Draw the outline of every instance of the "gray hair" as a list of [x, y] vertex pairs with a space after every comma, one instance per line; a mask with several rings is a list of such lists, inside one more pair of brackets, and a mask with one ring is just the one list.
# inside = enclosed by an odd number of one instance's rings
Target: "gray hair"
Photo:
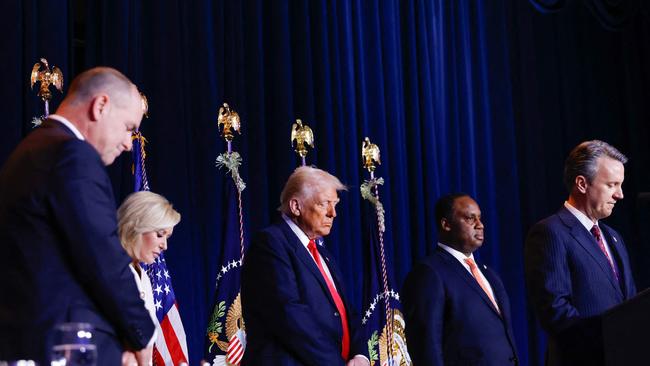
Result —
[[301, 166], [294, 171], [288, 179], [281, 194], [280, 199], [281, 204], [278, 210], [287, 215], [291, 215], [289, 201], [294, 198], [298, 198], [302, 200], [309, 200], [319, 191], [325, 189], [332, 188], [338, 191], [342, 190], [347, 191], [347, 187], [336, 177], [323, 170], [317, 168], [306, 166]]
[[74, 78], [69, 89], [66, 99], [70, 99], [71, 103], [82, 103], [102, 92], [108, 94], [118, 106], [124, 106], [128, 101], [135, 86], [127, 77], [118, 70], [108, 67], [96, 67], [85, 71]]
[[565, 162], [564, 171], [564, 183], [570, 194], [575, 183], [575, 178], [580, 175], [584, 176], [588, 182], [592, 182], [596, 174], [598, 161], [599, 157], [607, 157], [618, 161], [625, 164], [629, 159], [617, 149], [605, 142], [599, 140], [583, 141], [571, 151]]
[[141, 234], [173, 227], [180, 222], [181, 216], [167, 199], [160, 195], [149, 191], [140, 191], [131, 194], [126, 198], [117, 211], [118, 223], [118, 231], [121, 243], [124, 248], [131, 257], [134, 258], [134, 249], [140, 242], [141, 238]]

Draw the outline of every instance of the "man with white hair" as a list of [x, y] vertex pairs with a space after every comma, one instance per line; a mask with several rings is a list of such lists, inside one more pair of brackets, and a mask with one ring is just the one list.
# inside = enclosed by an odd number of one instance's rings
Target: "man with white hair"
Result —
[[241, 364], [258, 366], [271, 365], [359, 365], [369, 365], [367, 350], [360, 334], [360, 324], [345, 299], [342, 277], [331, 256], [323, 244], [323, 238], [329, 234], [336, 216], [336, 206], [339, 200], [337, 191], [347, 189], [336, 177], [322, 170], [310, 167], [299, 167], [289, 178], [281, 194], [281, 221], [261, 231], [253, 240], [244, 260], [242, 275], [242, 307], [247, 333], [247, 347]]
[[68, 93], [55, 114], [50, 116], [21, 142], [8, 159], [0, 173], [0, 332], [0, 360], [31, 359], [42, 365], [49, 364], [57, 324], [71, 322], [90, 323], [94, 328], [92, 339], [97, 348], [97, 366], [121, 365], [124, 350], [135, 351], [138, 365], [148, 365], [151, 359], [154, 326], [141, 298], [129, 267], [130, 259], [121, 246], [117, 234], [115, 198], [105, 166], [111, 164], [123, 151], [131, 149], [131, 132], [139, 127], [143, 113], [142, 100], [136, 87], [120, 71], [100, 66], [84, 72], [74, 79]]

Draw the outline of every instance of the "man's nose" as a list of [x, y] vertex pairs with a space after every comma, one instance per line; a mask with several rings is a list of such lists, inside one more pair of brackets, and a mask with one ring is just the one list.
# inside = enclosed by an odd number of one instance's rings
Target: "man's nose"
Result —
[[475, 228], [480, 229], [484, 229], [484, 225], [479, 217], [478, 219], [477, 217], [476, 221]]
[[620, 200], [624, 198], [623, 189], [622, 191], [622, 186], [619, 186], [617, 190], [615, 191], [614, 196], [615, 199]]
[[127, 139], [126, 137], [122, 144], [124, 148], [125, 151], [131, 151], [133, 143], [132, 142], [132, 133], [129, 133]]
[[332, 205], [330, 205], [328, 209], [328, 216], [335, 218], [337, 216], [335, 207]]

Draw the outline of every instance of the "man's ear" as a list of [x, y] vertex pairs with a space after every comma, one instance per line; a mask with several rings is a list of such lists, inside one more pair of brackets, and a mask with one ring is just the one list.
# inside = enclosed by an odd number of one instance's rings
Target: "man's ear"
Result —
[[450, 232], [451, 231], [451, 227], [450, 223], [448, 219], [443, 217], [440, 222], [440, 226], [444, 232]]
[[293, 198], [289, 200], [289, 208], [293, 216], [296, 217], [300, 216], [300, 214], [301, 210], [299, 201], [295, 198]]
[[108, 113], [111, 106], [110, 103], [110, 97], [106, 94], [101, 94], [94, 97], [91, 102], [90, 106], [89, 115], [91, 121], [97, 121], [101, 119]]
[[577, 175], [574, 181], [575, 185], [575, 187], [580, 193], [585, 194], [587, 188], [589, 184], [586, 177], [582, 175]]

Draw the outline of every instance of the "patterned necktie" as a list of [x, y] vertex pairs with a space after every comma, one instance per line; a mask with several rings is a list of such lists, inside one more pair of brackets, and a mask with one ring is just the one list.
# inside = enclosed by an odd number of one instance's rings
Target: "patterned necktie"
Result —
[[320, 260], [320, 256], [315, 243], [314, 239], [311, 239], [308, 244], [308, 248], [316, 263], [320, 272], [324, 279], [335, 304], [341, 319], [343, 333], [342, 338], [342, 349], [341, 354], [344, 360], [348, 359], [350, 343], [349, 333], [346, 309], [338, 292], [330, 279], [327, 275]]
[[470, 270], [473, 276], [479, 285], [483, 290], [492, 302], [494, 306], [500, 314], [500, 310], [493, 296], [490, 292], [487, 285], [483, 279], [480, 273], [478, 268], [472, 258], [465, 258], [464, 260], [466, 264], [470, 267]]
[[600, 229], [599, 229], [598, 225], [594, 225], [590, 231], [595, 238], [601, 250], [604, 254], [609, 264], [616, 279], [619, 280], [619, 277], [613, 262], [608, 253], [604, 244]]

